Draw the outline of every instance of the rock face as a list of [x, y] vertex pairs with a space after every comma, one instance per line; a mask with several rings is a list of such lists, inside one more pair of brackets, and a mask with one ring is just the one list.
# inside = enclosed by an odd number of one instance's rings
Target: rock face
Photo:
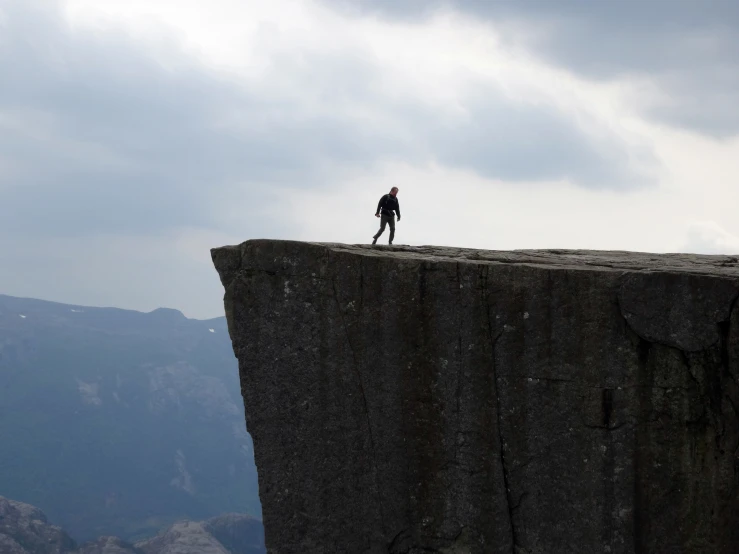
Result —
[[75, 546], [74, 541], [60, 528], [49, 523], [44, 513], [34, 506], [0, 497], [0, 552], [4, 554], [61, 554], [71, 551]]
[[225, 307], [234, 351], [238, 358], [248, 426], [253, 437], [268, 552], [280, 554], [318, 552], [385, 553], [732, 553], [739, 552], [739, 458], [739, 310], [739, 260], [728, 257], [568, 251], [493, 252], [427, 247], [377, 247], [256, 240], [211, 251], [225, 291]]

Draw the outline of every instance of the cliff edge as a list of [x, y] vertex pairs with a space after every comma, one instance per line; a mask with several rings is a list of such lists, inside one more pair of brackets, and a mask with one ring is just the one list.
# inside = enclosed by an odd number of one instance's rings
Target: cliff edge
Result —
[[225, 308], [234, 351], [238, 359], [248, 428], [253, 438], [268, 552], [275, 553], [518, 553], [739, 553], [739, 458], [739, 311], [739, 261], [733, 257], [574, 251], [495, 252], [433, 247], [379, 247], [256, 240], [212, 250], [213, 261], [225, 288]]

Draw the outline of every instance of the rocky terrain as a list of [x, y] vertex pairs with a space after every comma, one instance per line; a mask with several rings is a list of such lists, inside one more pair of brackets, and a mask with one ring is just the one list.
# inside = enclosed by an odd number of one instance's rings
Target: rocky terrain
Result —
[[132, 544], [115, 537], [103, 537], [79, 546], [63, 529], [49, 523], [44, 513], [33, 506], [0, 497], [0, 553], [5, 554], [265, 554], [261, 521], [243, 514], [227, 514], [202, 522], [181, 521], [171, 526], [153, 538]]
[[0, 296], [0, 495], [37, 506], [79, 541], [93, 540], [102, 535], [116, 535], [132, 543], [182, 519], [204, 520], [226, 512], [247, 513], [261, 517], [251, 439], [246, 430], [237, 369], [224, 318], [202, 321], [188, 319], [178, 311], [162, 309], [147, 313], [109, 308], [95, 308]]
[[739, 552], [739, 383], [739, 260], [735, 257], [568, 251], [493, 252], [435, 247], [377, 247], [256, 240], [211, 251], [225, 291], [225, 311], [239, 367], [249, 429], [254, 440], [267, 548], [279, 554], [333, 552], [400, 554], [445, 554], [661, 553], [728, 554]]

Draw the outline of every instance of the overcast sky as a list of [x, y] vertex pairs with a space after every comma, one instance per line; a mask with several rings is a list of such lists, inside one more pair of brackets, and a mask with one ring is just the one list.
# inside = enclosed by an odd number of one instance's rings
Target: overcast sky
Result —
[[380, 196], [396, 185], [404, 217], [398, 225], [396, 243], [495, 248], [576, 248], [739, 253], [739, 5], [735, 0], [454, 0], [0, 0], [0, 293], [73, 303], [150, 310], [166, 305], [197, 319], [222, 315], [222, 288], [210, 261], [209, 248], [259, 237], [367, 244], [376, 230], [375, 207]]

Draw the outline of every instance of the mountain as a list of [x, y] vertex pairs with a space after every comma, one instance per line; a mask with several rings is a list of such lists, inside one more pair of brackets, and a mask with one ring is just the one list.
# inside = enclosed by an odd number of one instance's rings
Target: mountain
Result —
[[49, 523], [44, 513], [34, 506], [0, 497], [0, 553], [5, 554], [265, 554], [262, 524], [258, 519], [242, 514], [227, 514], [202, 522], [184, 521], [178, 522], [161, 532], [156, 537], [133, 544], [111, 536], [103, 537], [80, 546], [62, 529]]
[[109, 308], [90, 308], [0, 295], [0, 494], [40, 507], [79, 541], [114, 534], [134, 543], [181, 519], [203, 520], [229, 511], [261, 516], [251, 439], [246, 431], [237, 367], [224, 318], [202, 321], [189, 319], [176, 310], [161, 309], [146, 313]]
[[49, 524], [45, 514], [36, 507], [0, 497], [0, 551], [4, 554], [60, 554], [72, 551], [76, 546], [71, 537], [60, 528]]
[[153, 538], [136, 544], [143, 554], [264, 554], [266, 551], [264, 543], [263, 527], [260, 521], [247, 515], [231, 513], [216, 517], [203, 522], [194, 522], [186, 521], [177, 523]]

